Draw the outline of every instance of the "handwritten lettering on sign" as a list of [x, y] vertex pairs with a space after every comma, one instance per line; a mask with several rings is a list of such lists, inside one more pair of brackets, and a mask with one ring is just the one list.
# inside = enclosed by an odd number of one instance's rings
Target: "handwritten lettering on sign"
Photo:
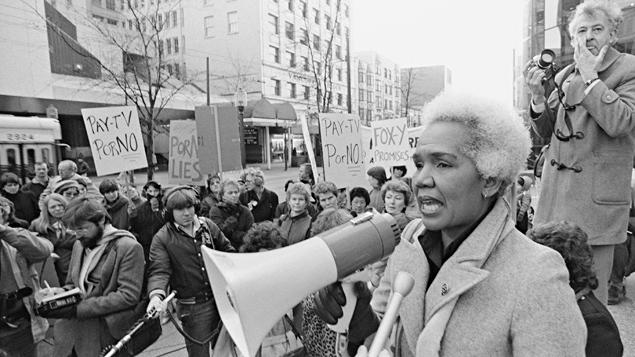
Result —
[[377, 121], [372, 122], [371, 126], [373, 142], [373, 155], [376, 166], [383, 166], [388, 169], [392, 166], [399, 165], [405, 165], [410, 161], [411, 155], [410, 145], [407, 134], [407, 122], [406, 118]]
[[124, 171], [147, 167], [147, 162], [137, 110], [135, 107], [105, 107], [81, 109], [97, 173], [100, 176]]
[[363, 164], [363, 152], [361, 143], [360, 124], [359, 119], [356, 115], [344, 114], [330, 114], [320, 114], [319, 118], [322, 140], [323, 155], [326, 180], [334, 182], [339, 187], [356, 186], [366, 184], [365, 175]]
[[202, 184], [204, 180], [201, 172], [198, 153], [199, 153], [198, 146], [202, 144], [203, 138], [197, 135], [196, 122], [192, 120], [175, 120], [170, 122], [170, 136], [169, 159], [168, 169], [169, 173], [168, 180], [169, 184]]

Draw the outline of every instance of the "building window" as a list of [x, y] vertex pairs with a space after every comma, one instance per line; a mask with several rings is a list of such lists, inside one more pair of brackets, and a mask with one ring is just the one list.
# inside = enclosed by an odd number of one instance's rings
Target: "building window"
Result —
[[315, 24], [320, 24], [320, 14], [319, 10], [315, 9], [313, 9], [314, 15], [314, 20]]
[[321, 63], [317, 61], [314, 61], [315, 71], [316, 71], [318, 76], [321, 76]]
[[358, 92], [359, 99], [360, 101], [364, 101], [364, 90], [361, 88], [359, 88], [359, 94]]
[[180, 78], [180, 67], [178, 63], [175, 63], [174, 65], [174, 69], [175, 75], [177, 78]]
[[166, 39], [166, 51], [169, 56], [172, 52], [172, 45], [171, 47], [172, 42], [170, 38]]
[[115, 10], [116, 8], [115, 0], [106, 0], [106, 8], [111, 10]]
[[325, 15], [325, 23], [327, 30], [331, 30], [331, 17], [329, 15]]
[[228, 30], [228, 34], [234, 34], [238, 33], [238, 24], [237, 11], [232, 11], [227, 13]]
[[213, 16], [209, 16], [204, 18], [205, 33], [205, 37], [212, 37], [213, 35]]
[[296, 60], [295, 53], [288, 51], [287, 50], [287, 54], [289, 59], [289, 67], [294, 68], [296, 67]]
[[276, 79], [272, 79], [274, 87], [274, 93], [276, 96], [280, 96], [281, 94], [281, 81]]
[[178, 23], [177, 11], [176, 13], [176, 11], [172, 11], [172, 25], [173, 27], [177, 27]]
[[307, 3], [305, 1], [301, 1], [300, 4], [301, 9], [303, 18], [307, 18], [308, 14], [307, 8], [308, 10]]
[[367, 115], [366, 117], [368, 121], [371, 121], [372, 119], [372, 109], [367, 109]]
[[296, 84], [294, 83], [289, 82], [290, 98], [296, 98]]
[[294, 5], [293, 1], [295, 0], [288, 0], [288, 9], [290, 12], [294, 12]]
[[313, 37], [313, 45], [314, 49], [319, 51], [320, 49], [320, 38], [319, 36], [314, 34]]
[[275, 63], [280, 63], [280, 55], [279, 48], [274, 46], [269, 46], [272, 58]]
[[342, 55], [341, 46], [336, 44], [335, 49], [336, 58], [341, 60], [342, 59]]
[[164, 54], [163, 53], [163, 40], [158, 40], [158, 50], [160, 55]]
[[310, 98], [310, 87], [308, 86], [304, 86], [304, 99], [307, 100]]
[[359, 106], [358, 111], [360, 118], [360, 120], [364, 120], [364, 110], [361, 106], [360, 108]]
[[162, 29], [163, 22], [163, 18], [162, 14], [158, 14], [156, 19], [156, 23], [157, 27], [159, 30]]
[[108, 18], [107, 17], [106, 22], [111, 25], [116, 25], [114, 26], [118, 25], [118, 22], [115, 20]]
[[338, 22], [336, 24], [336, 34], [339, 36], [341, 36], [341, 24], [342, 23]]
[[360, 83], [364, 83], [364, 74], [361, 70], [358, 74], [358, 82]]
[[285, 33], [287, 38], [291, 40], [294, 40], [295, 38], [295, 31], [294, 24], [293, 24], [289, 22], [285, 22]]
[[92, 0], [92, 5], [96, 7], [102, 7], [101, 0]]
[[308, 31], [305, 29], [301, 29], [301, 33], [300, 42], [301, 44], [308, 45], [309, 38], [308, 35]]
[[169, 74], [170, 75], [172, 75], [173, 71], [172, 69], [172, 65], [171, 64], [167, 64], [167, 66], [166, 67]]
[[279, 34], [279, 21], [278, 17], [272, 14], [269, 14], [269, 21], [274, 30], [275, 35], [276, 34]]
[[372, 91], [368, 91], [367, 94], [367, 101], [372, 104], [373, 100]]
[[174, 52], [175, 54], [179, 52], [179, 42], [178, 38], [174, 38], [173, 40], [174, 44]]
[[342, 106], [343, 104], [343, 95], [340, 93], [338, 93], [337, 96], [337, 104], [338, 106]]
[[302, 56], [303, 68], [305, 71], [309, 71], [309, 61], [308, 57]]
[[341, 68], [337, 68], [336, 70], [337, 76], [337, 80], [341, 82], [342, 80], [342, 72], [343, 72]]

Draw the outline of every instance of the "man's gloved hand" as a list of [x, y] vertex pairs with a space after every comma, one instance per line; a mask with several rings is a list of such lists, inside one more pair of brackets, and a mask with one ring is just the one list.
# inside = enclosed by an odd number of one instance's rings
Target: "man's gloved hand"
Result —
[[46, 318], [65, 319], [72, 319], [77, 317], [77, 304], [69, 306], [44, 312], [44, 311], [40, 312], [39, 315]]
[[346, 305], [346, 297], [340, 282], [336, 282], [318, 291], [314, 298], [315, 302], [315, 311], [318, 317], [328, 324], [333, 325], [337, 323], [337, 320], [343, 316], [342, 306]]

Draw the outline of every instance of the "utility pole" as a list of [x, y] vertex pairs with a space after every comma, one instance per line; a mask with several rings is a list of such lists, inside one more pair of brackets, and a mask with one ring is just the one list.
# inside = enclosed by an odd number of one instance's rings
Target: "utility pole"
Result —
[[350, 36], [349, 32], [347, 32], [346, 39], [346, 48], [347, 52], [346, 56], [347, 62], [347, 102], [348, 114], [352, 113], [352, 109], [351, 86], [351, 69], [350, 46]]
[[210, 106], [210, 64], [209, 57], [206, 57], [206, 84], [207, 102], [207, 106]]

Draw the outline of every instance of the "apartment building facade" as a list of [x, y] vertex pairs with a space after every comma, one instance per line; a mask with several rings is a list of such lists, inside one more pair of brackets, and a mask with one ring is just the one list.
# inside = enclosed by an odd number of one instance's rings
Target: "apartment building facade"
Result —
[[395, 63], [380, 54], [373, 52], [358, 52], [353, 57], [352, 83], [354, 83], [353, 94], [353, 108], [358, 114], [363, 124], [368, 125], [371, 121], [401, 117], [401, 82], [400, 67]]

